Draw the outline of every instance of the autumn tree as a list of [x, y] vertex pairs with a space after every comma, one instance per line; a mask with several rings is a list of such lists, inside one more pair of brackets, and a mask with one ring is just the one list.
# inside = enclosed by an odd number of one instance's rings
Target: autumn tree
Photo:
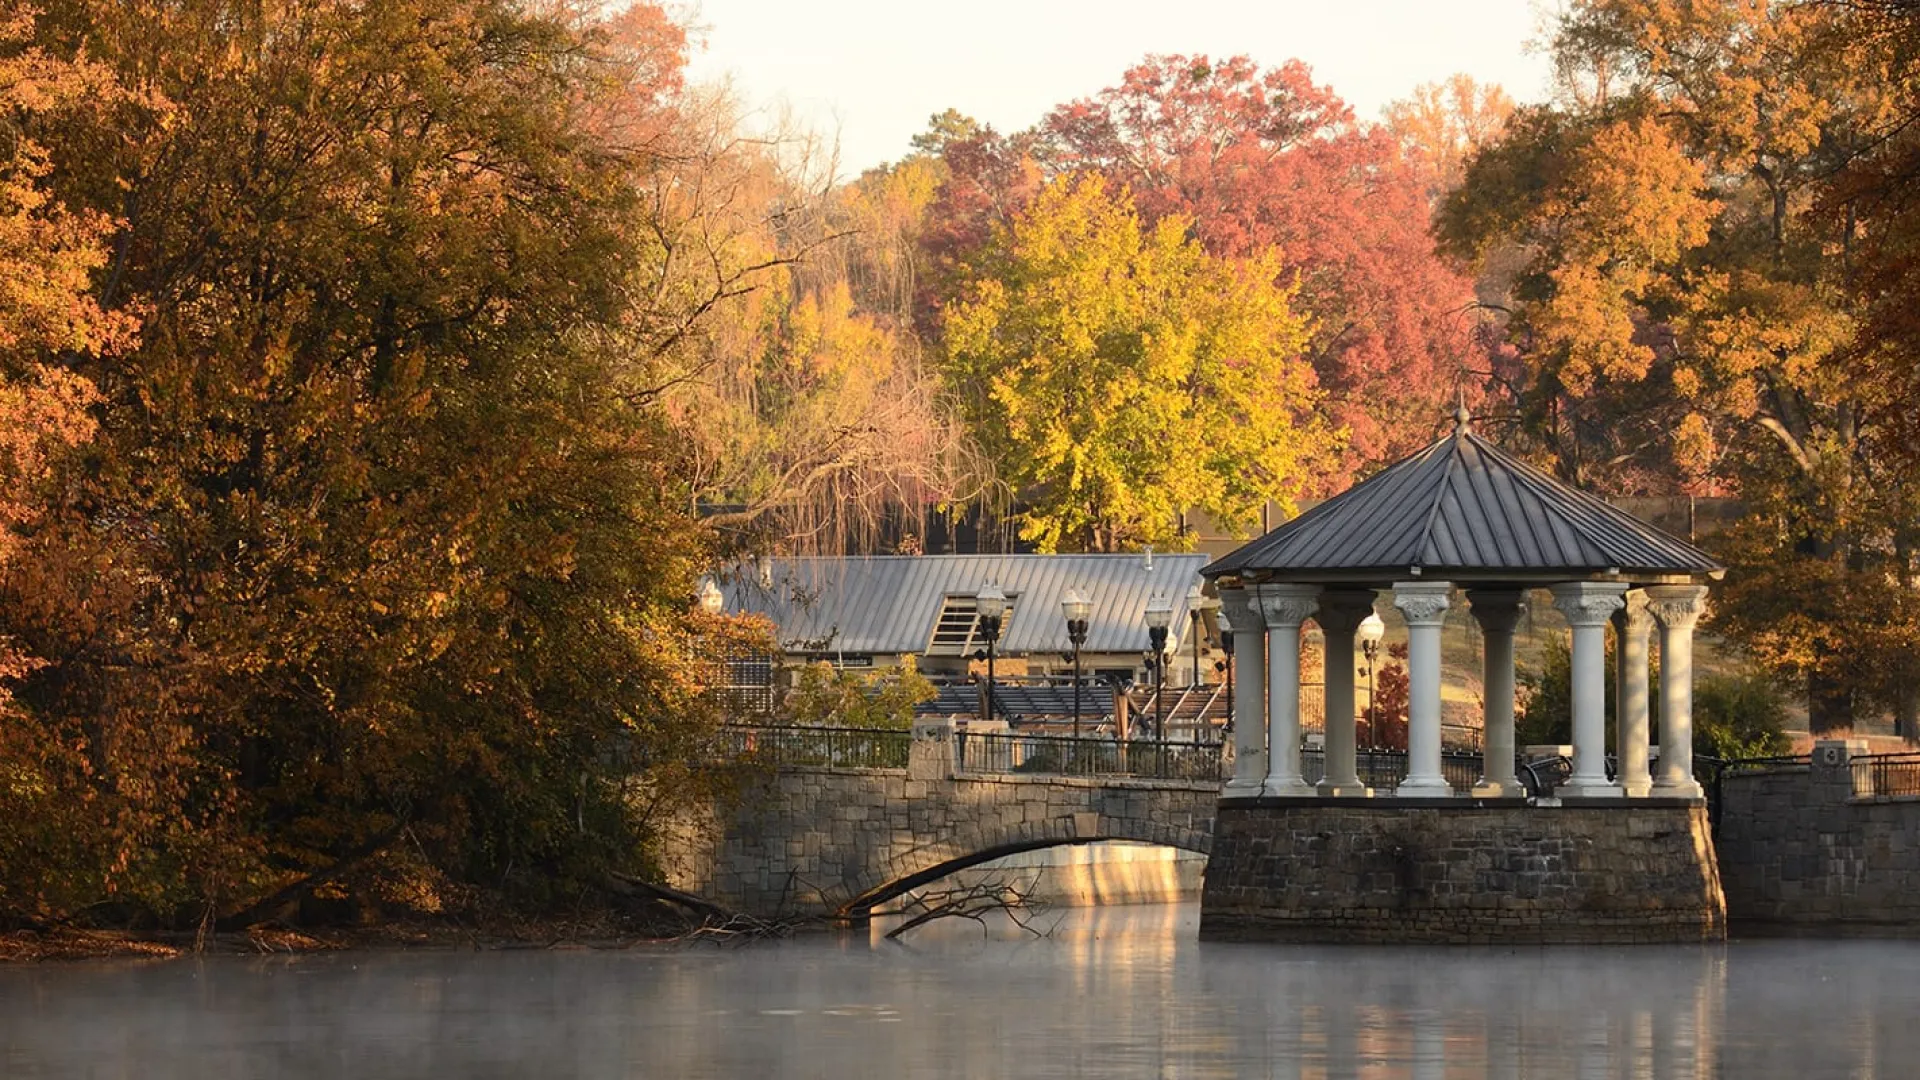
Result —
[[1895, 686], [1912, 686], [1911, 651], [1833, 647], [1881, 641], [1905, 618], [1913, 570], [1906, 540], [1916, 475], [1894, 467], [1884, 426], [1901, 404], [1848, 359], [1860, 316], [1853, 294], [1859, 228], [1850, 213], [1815, 213], [1830, 182], [1887, 132], [1895, 77], [1887, 52], [1862, 35], [1854, 14], [1842, 6], [1587, 0], [1568, 9], [1554, 48], [1565, 91], [1559, 104], [1518, 115], [1503, 140], [1477, 154], [1442, 216], [1442, 235], [1452, 252], [1474, 258], [1496, 244], [1521, 245], [1531, 256], [1514, 283], [1508, 337], [1526, 377], [1514, 393], [1532, 430], [1568, 477], [1615, 486], [1623, 461], [1692, 490], [1731, 484], [1749, 511], [1724, 542], [1733, 569], [1715, 622], [1778, 674], [1808, 679], [1816, 731], [1847, 726], [1856, 701], [1885, 704]]
[[[128, 314], [103, 312], [90, 293], [93, 277], [108, 260], [109, 216], [68, 204], [55, 194], [54, 161], [33, 130], [112, 105], [120, 90], [106, 70], [85, 60], [55, 55], [33, 43], [35, 11], [23, 8], [0, 18], [0, 579], [18, 572], [59, 493], [53, 475], [94, 430], [92, 385], [68, 366], [79, 359], [108, 356], [132, 345], [134, 321]], [[49, 736], [11, 689], [45, 662], [0, 628], [0, 868], [0, 922], [59, 903], [79, 851], [97, 855], [105, 829], [88, 783], [88, 760], [81, 745]]]
[[1388, 104], [1384, 111], [1384, 124], [1411, 157], [1410, 165], [1424, 174], [1424, 185], [1429, 199], [1435, 203], [1462, 183], [1469, 158], [1501, 136], [1516, 104], [1498, 84], [1483, 84], [1461, 72], [1443, 81], [1418, 85], [1409, 97]]
[[103, 311], [144, 317], [139, 344], [117, 352], [54, 342], [40, 356], [97, 387], [99, 431], [6, 577], [0, 620], [45, 663], [17, 682], [18, 700], [46, 744], [80, 747], [91, 809], [111, 843], [43, 852], [62, 869], [59, 895], [7, 895], [10, 916], [55, 917], [83, 910], [165, 922], [247, 923], [314, 889], [413, 874], [410, 896], [454, 897], [473, 884], [534, 901], [579, 894], [606, 865], [634, 858], [639, 826], [619, 784], [630, 761], [682, 761], [706, 722], [695, 655], [721, 646], [728, 628], [698, 615], [688, 600], [707, 543], [692, 516], [683, 449], [645, 389], [700, 317], [703, 295], [669, 281], [653, 178], [681, 61], [664, 24], [489, 0], [139, 7], [64, 0], [33, 20], [33, 49], [100, 67], [123, 92], [82, 113], [30, 124], [48, 189], [84, 223], [113, 219], [106, 263], [76, 244], [73, 258]]
[[1001, 477], [1022, 494], [1021, 532], [1041, 550], [1120, 550], [1141, 544], [1182, 545], [1177, 519], [1182, 509], [1199, 508], [1231, 529], [1249, 526], [1265, 500], [1290, 501], [1324, 460], [1333, 440], [1317, 416], [1312, 370], [1299, 357], [1306, 333], [1277, 252], [1265, 249], [1243, 260], [1213, 256], [1187, 237], [1191, 222], [1174, 216], [1146, 225], [1124, 189], [1092, 174], [1055, 179], [1008, 225], [997, 227], [944, 317], [947, 375]]
[[741, 123], [725, 96], [703, 91], [681, 101], [682, 130], [650, 186], [665, 256], [659, 285], [686, 298], [678, 307], [693, 323], [669, 330], [643, 395], [660, 400], [687, 450], [694, 496], [709, 510], [707, 521], [734, 548], [840, 551], [915, 540], [929, 506], [964, 500], [977, 476], [966, 438], [923, 358], [913, 323], [922, 218], [936, 184], [931, 160], [908, 162], [836, 188], [797, 142], [741, 136]]
[[1179, 216], [1211, 254], [1236, 257], [1278, 250], [1283, 282], [1297, 286], [1296, 307], [1311, 319], [1306, 349], [1335, 422], [1351, 431], [1351, 455], [1321, 483], [1334, 488], [1356, 468], [1393, 459], [1430, 439], [1461, 381], [1461, 367], [1476, 365], [1472, 282], [1435, 256], [1429, 235], [1427, 177], [1389, 129], [1357, 123], [1349, 107], [1297, 60], [1264, 70], [1246, 57], [1154, 56], [1127, 71], [1117, 86], [1054, 110], [1043, 124], [1043, 157], [1056, 172], [1091, 168], [1130, 188], [1148, 222]]

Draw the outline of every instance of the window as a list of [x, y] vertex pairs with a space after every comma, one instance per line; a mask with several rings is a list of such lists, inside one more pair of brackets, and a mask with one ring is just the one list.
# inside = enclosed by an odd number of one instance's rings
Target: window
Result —
[[772, 712], [775, 658], [767, 654], [752, 653], [730, 656], [723, 661], [722, 684], [715, 688], [720, 698], [735, 716], [766, 716]]
[[[925, 651], [928, 656], [968, 656], [985, 645], [985, 638], [980, 632], [979, 621], [973, 596], [946, 596], [933, 630], [930, 641]], [[1010, 597], [1001, 621], [1001, 639], [1005, 640], [1006, 630], [1014, 613], [1014, 599]]]

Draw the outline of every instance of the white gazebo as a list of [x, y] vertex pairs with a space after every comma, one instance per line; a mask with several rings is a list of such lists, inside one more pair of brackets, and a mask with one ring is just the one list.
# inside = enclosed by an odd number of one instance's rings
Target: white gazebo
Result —
[[[1526, 793], [1515, 775], [1513, 634], [1526, 589], [1547, 588], [1572, 627], [1573, 774], [1556, 792], [1565, 798], [1701, 797], [1691, 764], [1692, 634], [1708, 591], [1704, 581], [1721, 577], [1725, 568], [1701, 551], [1511, 457], [1476, 435], [1463, 408], [1450, 435], [1204, 568], [1202, 575], [1216, 581], [1236, 638], [1236, 769], [1222, 797], [1370, 797], [1357, 774], [1353, 670], [1355, 633], [1384, 590], [1408, 622], [1410, 695], [1407, 773], [1395, 796], [1443, 799], [1456, 794], [1441, 773], [1441, 627], [1458, 588], [1485, 635], [1485, 732], [1483, 777], [1469, 794], [1481, 798], [1519, 798]], [[1311, 617], [1325, 633], [1325, 779], [1315, 788], [1301, 773], [1298, 660], [1302, 624]], [[1608, 778], [1605, 757], [1605, 627], [1610, 619], [1617, 631], [1617, 780]], [[1649, 644], [1655, 622], [1660, 628], [1663, 746], [1658, 777], [1649, 772]]]

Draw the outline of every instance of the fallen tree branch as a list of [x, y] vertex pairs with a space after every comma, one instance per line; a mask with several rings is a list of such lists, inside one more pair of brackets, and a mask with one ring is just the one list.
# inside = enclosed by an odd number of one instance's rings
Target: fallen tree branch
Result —
[[985, 926], [985, 917], [996, 912], [1004, 913], [1017, 926], [1036, 937], [1046, 936], [1032, 925], [1033, 919], [1047, 908], [1045, 902], [1034, 900], [1032, 894], [1038, 878], [1024, 888], [1013, 880], [997, 880], [918, 894], [901, 912], [915, 912], [898, 926], [886, 933], [888, 939], [897, 939], [909, 931], [933, 921], [946, 918], [965, 918]]
[[209, 930], [227, 932], [243, 930], [270, 917], [277, 909], [299, 900], [316, 889], [339, 879], [379, 854], [402, 833], [408, 823], [403, 821], [371, 838], [324, 869], [300, 879], [228, 915], [204, 920], [200, 932], [202, 939]]
[[730, 910], [694, 895], [660, 884], [651, 882], [610, 870], [609, 875], [622, 890], [637, 893], [649, 899], [666, 903], [691, 912], [705, 919], [727, 919], [736, 914]]
[[742, 913], [733, 913], [724, 918], [711, 918], [674, 940], [681, 941], [710, 941], [720, 944], [745, 944], [768, 939], [783, 939], [791, 936], [800, 929], [819, 924], [823, 920], [805, 917], [778, 919], [764, 919]]

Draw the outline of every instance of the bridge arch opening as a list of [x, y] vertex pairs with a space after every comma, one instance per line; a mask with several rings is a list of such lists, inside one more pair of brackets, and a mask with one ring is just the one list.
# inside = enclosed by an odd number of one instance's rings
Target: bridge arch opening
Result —
[[[858, 893], [841, 907], [840, 917], [862, 921], [893, 902], [970, 869], [1015, 882], [1030, 882], [1047, 892], [1085, 897], [1064, 902], [1072, 904], [1163, 902], [1175, 899], [1182, 886], [1175, 875], [1186, 873], [1192, 880], [1189, 891], [1198, 890], [1198, 874], [1205, 860], [1192, 861], [1169, 857], [1181, 852], [1206, 856], [1209, 846], [1205, 834], [1177, 837], [1172, 843], [1129, 836], [1050, 837], [1014, 840], [975, 847], [963, 852], [929, 853], [915, 868]], [[1030, 852], [1069, 848], [1081, 850], [1083, 857], [1053, 865], [1041, 863], [996, 867], [988, 865]], [[1142, 853], [1140, 858], [1111, 858], [1123, 849]]]

